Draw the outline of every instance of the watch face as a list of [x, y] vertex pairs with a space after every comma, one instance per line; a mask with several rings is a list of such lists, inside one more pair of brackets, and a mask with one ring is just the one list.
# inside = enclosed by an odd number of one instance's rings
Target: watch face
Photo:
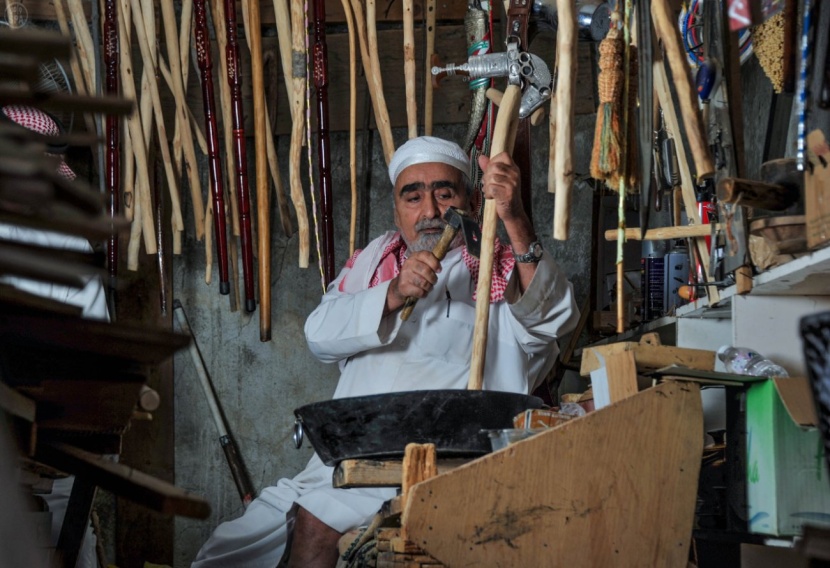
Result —
[[541, 258], [543, 251], [541, 244], [537, 242], [538, 243], [535, 243], [531, 251], [532, 252], [534, 257], [537, 258]]

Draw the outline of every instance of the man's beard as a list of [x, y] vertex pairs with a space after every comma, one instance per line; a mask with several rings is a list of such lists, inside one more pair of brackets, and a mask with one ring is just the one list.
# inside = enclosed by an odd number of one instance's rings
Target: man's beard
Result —
[[[423, 219], [415, 224], [415, 229], [418, 235], [416, 239], [411, 243], [405, 236], [403, 238], [410, 253], [422, 251], [432, 251], [443, 235], [443, 231], [447, 223], [441, 219]], [[453, 240], [448, 250], [464, 245], [463, 234], [459, 231]], [[428, 229], [440, 229], [440, 232], [432, 233], [423, 232]]]

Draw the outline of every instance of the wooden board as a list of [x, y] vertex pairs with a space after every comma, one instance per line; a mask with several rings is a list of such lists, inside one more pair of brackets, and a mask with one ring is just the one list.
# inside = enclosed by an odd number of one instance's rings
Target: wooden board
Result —
[[687, 383], [666, 383], [642, 392], [616, 404], [571, 421], [412, 487], [402, 520], [412, 541], [447, 566], [686, 566], [693, 522], [703, 440], [701, 399], [698, 386]]
[[596, 356], [597, 352], [607, 357], [613, 354], [628, 351], [633, 351], [638, 370], [651, 370], [665, 367], [671, 365], [677, 365], [694, 369], [705, 370], [714, 370], [715, 352], [706, 350], [692, 349], [669, 346], [643, 344], [632, 342], [619, 342], [613, 344], [588, 348], [583, 351], [580, 373], [583, 377], [602, 365]]
[[204, 499], [168, 483], [122, 464], [107, 461], [96, 455], [65, 444], [53, 443], [39, 446], [36, 458], [46, 464], [87, 479], [91, 483], [164, 514], [185, 516], [196, 518], [207, 518], [210, 513], [210, 505]]
[[[400, 487], [402, 480], [402, 460], [390, 460], [348, 459], [340, 462], [335, 468], [333, 475], [333, 486], [340, 488], [369, 487]], [[469, 462], [470, 459], [454, 458], [452, 459], [441, 459], [437, 460], [438, 474], [443, 473]]]

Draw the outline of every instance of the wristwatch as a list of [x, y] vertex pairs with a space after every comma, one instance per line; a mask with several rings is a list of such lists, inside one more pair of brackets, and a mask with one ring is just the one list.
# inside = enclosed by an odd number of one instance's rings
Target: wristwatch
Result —
[[538, 263], [543, 254], [543, 249], [541, 243], [538, 241], [534, 241], [529, 246], [528, 252], [520, 255], [514, 254], [515, 261], [519, 263]]

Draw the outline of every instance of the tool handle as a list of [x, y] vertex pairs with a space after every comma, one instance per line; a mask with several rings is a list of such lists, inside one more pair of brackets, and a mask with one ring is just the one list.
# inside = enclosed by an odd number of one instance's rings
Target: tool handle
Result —
[[234, 481], [244, 507], [248, 507], [255, 495], [255, 490], [244, 466], [236, 444], [228, 435], [220, 437], [220, 443], [222, 447]]
[[[433, 249], [432, 253], [439, 261], [443, 260], [447, 253], [452, 242], [455, 238], [459, 229], [451, 225], [447, 225], [444, 230], [440, 239]], [[407, 297], [400, 316], [402, 321], [407, 321], [411, 314], [417, 301], [416, 297]]]
[[[483, 217], [479, 277], [477, 289], [475, 326], [473, 340], [471, 368], [468, 383], [468, 390], [482, 390], [484, 366], [489, 320], [490, 295], [495, 248], [495, 236], [498, 219], [495, 200], [486, 199]], [[499, 111], [492, 140], [491, 158], [505, 151], [512, 153], [518, 125], [518, 113], [521, 100], [521, 88], [515, 85], [507, 85]]]

